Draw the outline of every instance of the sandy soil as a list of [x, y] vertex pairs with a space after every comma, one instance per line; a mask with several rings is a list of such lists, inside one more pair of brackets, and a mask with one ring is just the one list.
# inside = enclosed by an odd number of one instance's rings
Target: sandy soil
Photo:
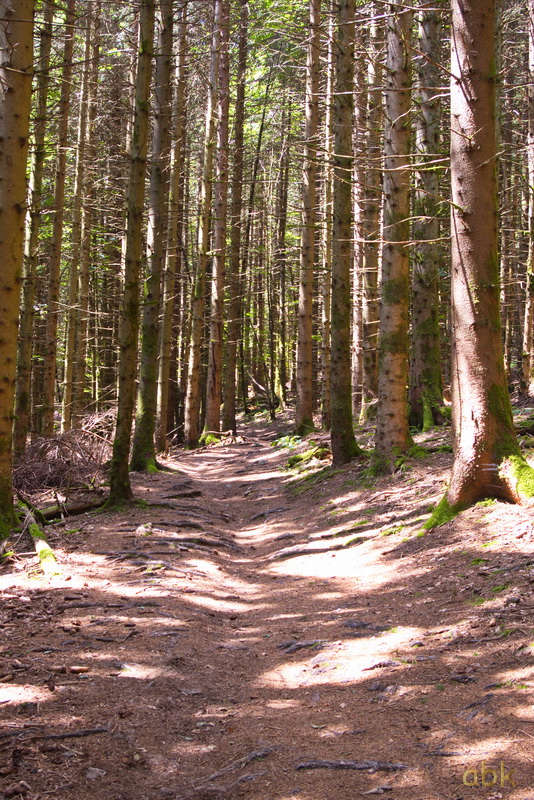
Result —
[[[310, 447], [288, 439], [272, 443], [291, 430], [283, 416], [276, 424], [256, 423], [245, 428], [245, 437], [191, 453], [177, 452], [166, 464], [171, 471], [133, 477], [140, 504], [121, 513], [84, 514], [46, 530], [58, 558], [59, 574], [43, 577], [33, 556], [21, 554], [0, 568], [0, 798], [76, 800], [134, 800], [230, 798], [257, 800], [346, 800], [382, 793], [393, 800], [534, 799], [534, 723], [533, 512], [499, 503], [478, 506], [424, 538], [417, 535], [448, 474], [451, 455], [439, 452], [409, 463], [393, 478], [371, 478], [358, 461], [341, 470], [298, 474], [282, 469], [291, 455]], [[21, 539], [17, 549], [28, 552], [31, 545]]]

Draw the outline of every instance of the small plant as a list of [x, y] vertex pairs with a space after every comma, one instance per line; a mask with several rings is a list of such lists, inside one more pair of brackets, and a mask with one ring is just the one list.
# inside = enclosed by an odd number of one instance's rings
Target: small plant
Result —
[[386, 537], [394, 535], [400, 533], [404, 531], [405, 527], [404, 525], [400, 525], [398, 526], [392, 527], [385, 530], [380, 533], [381, 538], [382, 537]]
[[488, 562], [488, 559], [479, 557], [480, 558], [476, 558], [472, 559], [471, 564], [473, 566], [477, 566], [482, 565]]
[[498, 585], [494, 587], [492, 587], [491, 591], [495, 593], [499, 593], [505, 590], [509, 587], [509, 584], [501, 584], [503, 585]]

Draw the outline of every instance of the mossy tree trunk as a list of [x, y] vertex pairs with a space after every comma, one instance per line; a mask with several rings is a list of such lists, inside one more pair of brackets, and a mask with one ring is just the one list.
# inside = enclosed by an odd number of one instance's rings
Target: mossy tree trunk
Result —
[[408, 372], [410, 185], [411, 36], [413, 11], [397, 2], [388, 4], [387, 25], [386, 100], [386, 118], [384, 148], [384, 177], [383, 240], [381, 289], [378, 397], [375, 451], [377, 460], [387, 472], [393, 470], [397, 456], [407, 451], [412, 442], [408, 423], [407, 386]]
[[451, 218], [452, 240], [452, 410], [454, 461], [449, 489], [426, 526], [430, 528], [450, 518], [458, 511], [486, 497], [496, 497], [514, 502], [526, 502], [534, 496], [534, 471], [523, 458], [516, 440], [505, 373], [501, 332], [498, 244], [497, 157], [496, 139], [495, 0], [453, 0], [451, 42], [451, 168], [452, 190]]
[[26, 210], [26, 165], [28, 149], [30, 108], [33, 66], [33, 32], [34, 0], [6, 0], [0, 4], [0, 100], [2, 107], [0, 118], [0, 206], [0, 318], [2, 322], [2, 334], [0, 338], [0, 373], [2, 377], [0, 384], [0, 539], [5, 538], [17, 520], [13, 502], [12, 473], [13, 419], [19, 305], [24, 243], [24, 229]]
[[210, 328], [204, 430], [203, 438], [209, 442], [210, 432], [220, 432], [222, 392], [223, 322], [223, 305], [227, 226], [228, 168], [229, 106], [229, 80], [230, 74], [229, 51], [230, 10], [228, 0], [223, 0], [219, 55], [218, 98], [217, 103], [217, 148], [214, 192], [215, 196], [214, 209], [213, 260], [210, 315], [209, 324]]
[[361, 452], [354, 438], [352, 413], [350, 331], [350, 289], [352, 222], [352, 128], [353, 104], [355, 5], [354, 0], [341, 0], [337, 6], [337, 27], [335, 47], [335, 85], [333, 111], [334, 146], [333, 151], [333, 223], [332, 250], [331, 405], [331, 443], [334, 465], [345, 464]]
[[417, 93], [418, 105], [415, 117], [415, 153], [418, 166], [414, 202], [412, 299], [412, 338], [409, 400], [411, 425], [425, 431], [434, 425], [444, 423], [439, 325], [440, 224], [438, 215], [440, 202], [439, 171], [436, 167], [440, 146], [440, 113], [441, 13], [433, 2], [428, 9], [422, 8], [419, 12], [418, 48], [422, 54], [417, 61]]
[[[54, 6], [51, 1], [47, 0], [43, 5], [43, 18], [39, 27], [39, 52], [37, 64], [36, 103], [30, 176], [30, 201], [25, 242], [22, 293], [17, 356], [17, 368], [14, 433], [13, 445], [15, 453], [21, 453], [25, 448], [29, 428], [31, 367], [32, 363], [36, 276], [42, 206], [42, 197], [44, 166], [46, 158], [46, 130], [48, 119], [48, 100], [50, 77], [50, 60]], [[67, 13], [74, 8], [74, 0], [70, 0]]]
[[219, 48], [222, 4], [222, 0], [215, 0], [214, 4], [209, 85], [207, 96], [203, 168], [200, 192], [200, 216], [198, 230], [198, 253], [196, 274], [192, 302], [192, 314], [185, 408], [184, 433], [186, 447], [196, 447], [199, 440], [201, 396], [201, 358], [204, 322], [206, 273], [208, 258], [211, 212], [213, 162], [215, 142], [216, 104], [217, 81], [219, 66]]
[[300, 266], [298, 316], [297, 361], [297, 390], [295, 427], [297, 432], [302, 435], [313, 429], [313, 388], [312, 324], [313, 286], [316, 248], [315, 243], [316, 209], [317, 153], [317, 143], [319, 108], [319, 84], [320, 50], [321, 46], [320, 33], [321, 0], [309, 0], [309, 30], [306, 75], [304, 150]]
[[156, 467], [155, 440], [159, 343], [161, 300], [161, 288], [165, 250], [164, 245], [167, 222], [168, 175], [170, 158], [170, 118], [173, 28], [173, 4], [171, 0], [160, 0], [157, 18], [157, 48], [155, 54], [155, 80], [149, 197], [147, 240], [147, 268], [144, 287], [139, 386], [131, 464], [131, 469], [139, 471], [154, 471]]
[[133, 122], [129, 152], [130, 163], [125, 238], [123, 249], [124, 293], [120, 332], [119, 376], [117, 418], [110, 474], [110, 506], [131, 501], [133, 496], [129, 476], [129, 460], [135, 392], [139, 314], [140, 269], [142, 257], [142, 229], [149, 127], [149, 99], [152, 65], [154, 29], [154, 0], [141, 0]]

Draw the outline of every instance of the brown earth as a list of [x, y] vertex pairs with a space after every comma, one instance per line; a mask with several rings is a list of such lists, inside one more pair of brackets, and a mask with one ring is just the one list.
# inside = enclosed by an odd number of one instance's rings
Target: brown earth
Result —
[[[498, 503], [478, 506], [425, 537], [417, 536], [429, 509], [442, 492], [452, 457], [442, 451], [410, 462], [393, 478], [371, 478], [360, 461], [338, 471], [292, 472], [281, 470], [290, 456], [310, 446], [272, 447], [272, 440], [290, 431], [289, 421], [281, 416], [275, 425], [258, 422], [245, 428], [246, 436], [192, 453], [177, 452], [166, 464], [171, 471], [133, 477], [137, 497], [145, 503], [118, 513], [87, 514], [46, 529], [61, 573], [44, 577], [34, 556], [19, 554], [0, 569], [0, 798], [76, 800], [132, 800], [238, 798], [254, 800], [346, 800], [383, 793], [392, 800], [507, 798], [521, 800], [534, 797], [534, 619], [533, 511]], [[434, 433], [426, 441], [435, 447], [444, 438]], [[21, 539], [18, 550], [31, 547]]]

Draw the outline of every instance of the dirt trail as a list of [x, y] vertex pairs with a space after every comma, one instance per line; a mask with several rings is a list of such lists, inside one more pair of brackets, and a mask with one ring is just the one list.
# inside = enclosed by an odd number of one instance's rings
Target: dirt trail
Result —
[[449, 457], [441, 452], [411, 464], [398, 476], [370, 481], [357, 463], [321, 479], [293, 481], [281, 469], [291, 452], [271, 444], [284, 430], [282, 424], [249, 426], [242, 440], [178, 456], [167, 465], [174, 471], [135, 478], [136, 495], [145, 506], [114, 514], [85, 515], [56, 528], [50, 539], [58, 555], [62, 574], [45, 580], [27, 559], [0, 573], [0, 797], [126, 800], [249, 798], [253, 800], [351, 800], [358, 796], [385, 793], [394, 800], [534, 798], [533, 613], [534, 562], [531, 512], [499, 504], [476, 508], [429, 536], [417, 537], [422, 518], [441, 491]]

